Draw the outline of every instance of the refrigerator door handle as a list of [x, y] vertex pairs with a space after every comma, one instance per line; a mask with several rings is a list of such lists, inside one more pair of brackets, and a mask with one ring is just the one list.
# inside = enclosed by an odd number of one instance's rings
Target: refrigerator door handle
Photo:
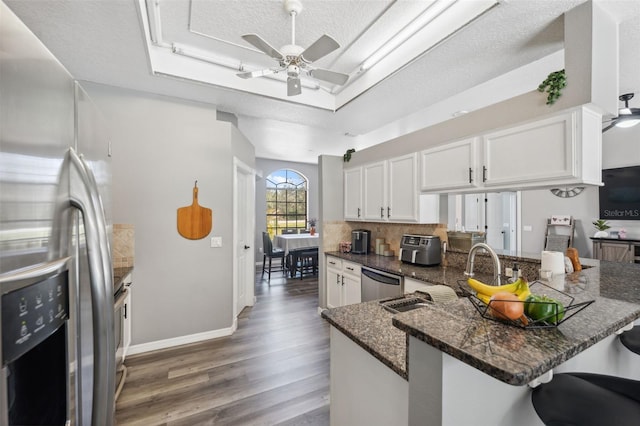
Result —
[[94, 359], [92, 413], [92, 424], [114, 424], [115, 366], [115, 352], [113, 290], [111, 256], [104, 212], [95, 179], [88, 164], [70, 147], [67, 155], [70, 165], [69, 185], [71, 205], [82, 211], [89, 263], [93, 324], [93, 345]]
[[66, 267], [70, 257], [62, 258], [38, 264], [25, 268], [0, 275], [0, 284], [11, 282], [27, 280], [35, 280], [33, 279], [41, 280], [45, 279], [50, 275], [52, 275], [62, 270]]

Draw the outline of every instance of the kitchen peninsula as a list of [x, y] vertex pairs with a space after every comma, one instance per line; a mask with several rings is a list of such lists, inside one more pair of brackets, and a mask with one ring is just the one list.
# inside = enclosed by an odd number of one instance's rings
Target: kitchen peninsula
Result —
[[[638, 265], [584, 259], [591, 267], [565, 276], [563, 289], [578, 301], [595, 300], [592, 304], [554, 329], [523, 329], [484, 319], [466, 297], [445, 305], [433, 305], [394, 315], [387, 311], [376, 301], [346, 306], [325, 311], [322, 316], [331, 324], [332, 424], [382, 424], [389, 419], [388, 411], [393, 410], [394, 424], [461, 425], [542, 425], [531, 405], [529, 383], [541, 377], [547, 381], [549, 371], [585, 371], [640, 379], [637, 356], [621, 347], [615, 333], [640, 317], [640, 269]], [[462, 276], [462, 269], [443, 267], [422, 268], [424, 274], [417, 273], [412, 266], [401, 264], [395, 259], [381, 259], [377, 256], [362, 256], [362, 263], [375, 267], [372, 263], [385, 262], [387, 267], [419, 280], [456, 287], [457, 282]], [[340, 398], [334, 398], [334, 379], [340, 382], [350, 382], [350, 394], [340, 393]], [[354, 412], [362, 405], [362, 395], [366, 396], [370, 413], [361, 416]], [[386, 391], [387, 384], [373, 375], [389, 373], [396, 377], [387, 380], [394, 394]], [[355, 261], [356, 256], [331, 253]], [[334, 352], [339, 352], [344, 356], [334, 358]], [[369, 370], [359, 367], [366, 364]]]

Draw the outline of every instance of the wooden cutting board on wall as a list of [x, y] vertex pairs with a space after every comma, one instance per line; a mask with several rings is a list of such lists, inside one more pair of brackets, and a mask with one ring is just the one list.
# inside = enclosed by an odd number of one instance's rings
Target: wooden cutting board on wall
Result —
[[180, 235], [188, 239], [196, 240], [204, 238], [211, 232], [212, 226], [212, 210], [208, 208], [203, 207], [198, 204], [198, 189], [196, 180], [193, 190], [193, 200], [192, 205], [185, 207], [177, 208], [177, 228]]

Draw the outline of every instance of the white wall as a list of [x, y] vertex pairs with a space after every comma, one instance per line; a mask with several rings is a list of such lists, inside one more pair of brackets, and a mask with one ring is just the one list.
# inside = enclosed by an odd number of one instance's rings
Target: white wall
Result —
[[[262, 248], [262, 232], [266, 230], [266, 177], [273, 172], [282, 169], [288, 169], [293, 170], [301, 174], [308, 179], [308, 218], [319, 218], [318, 209], [319, 185], [318, 176], [318, 166], [314, 164], [291, 162], [258, 158], [256, 161], [256, 166], [257, 172], [263, 177], [256, 180], [256, 233], [254, 247], [256, 247], [255, 254], [255, 258], [257, 262], [262, 262], [263, 255]], [[322, 225], [319, 221], [316, 228], [320, 233]]]
[[[134, 345], [227, 329], [232, 326], [232, 294], [233, 272], [232, 268], [233, 214], [232, 168], [234, 153], [246, 164], [254, 167], [253, 148], [229, 123], [216, 121], [216, 109], [212, 106], [87, 83], [83, 85], [105, 116], [110, 128], [113, 147], [112, 169], [113, 179], [113, 223], [129, 223], [135, 225], [135, 265], [132, 292], [132, 341]], [[177, 233], [177, 208], [192, 204], [192, 188], [196, 179], [199, 187], [199, 205], [213, 209], [213, 230], [209, 236], [200, 240], [187, 240]], [[210, 236], [222, 236], [223, 248], [210, 248]]]

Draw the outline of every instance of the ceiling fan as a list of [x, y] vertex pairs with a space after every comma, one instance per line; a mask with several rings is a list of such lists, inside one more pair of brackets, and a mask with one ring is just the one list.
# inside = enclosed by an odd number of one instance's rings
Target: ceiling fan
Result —
[[278, 50], [273, 47], [266, 41], [256, 34], [248, 34], [242, 35], [243, 39], [278, 62], [277, 67], [254, 71], [237, 73], [238, 76], [245, 79], [265, 76], [283, 71], [287, 71], [287, 96], [293, 96], [301, 94], [300, 72], [303, 72], [315, 79], [326, 81], [333, 84], [344, 85], [350, 77], [346, 74], [313, 67], [311, 64], [339, 48], [340, 46], [333, 38], [325, 34], [305, 49], [295, 44], [295, 17], [302, 11], [302, 3], [298, 0], [284, 0], [284, 9], [290, 14], [292, 22], [292, 39], [291, 44], [283, 46]]
[[607, 126], [602, 129], [602, 133], [614, 127], [620, 127], [625, 128], [634, 126], [640, 122], [640, 108], [629, 108], [628, 103], [634, 96], [634, 93], [627, 93], [619, 96], [619, 100], [625, 102], [625, 107], [620, 109], [618, 116], [613, 118], [607, 122]]

